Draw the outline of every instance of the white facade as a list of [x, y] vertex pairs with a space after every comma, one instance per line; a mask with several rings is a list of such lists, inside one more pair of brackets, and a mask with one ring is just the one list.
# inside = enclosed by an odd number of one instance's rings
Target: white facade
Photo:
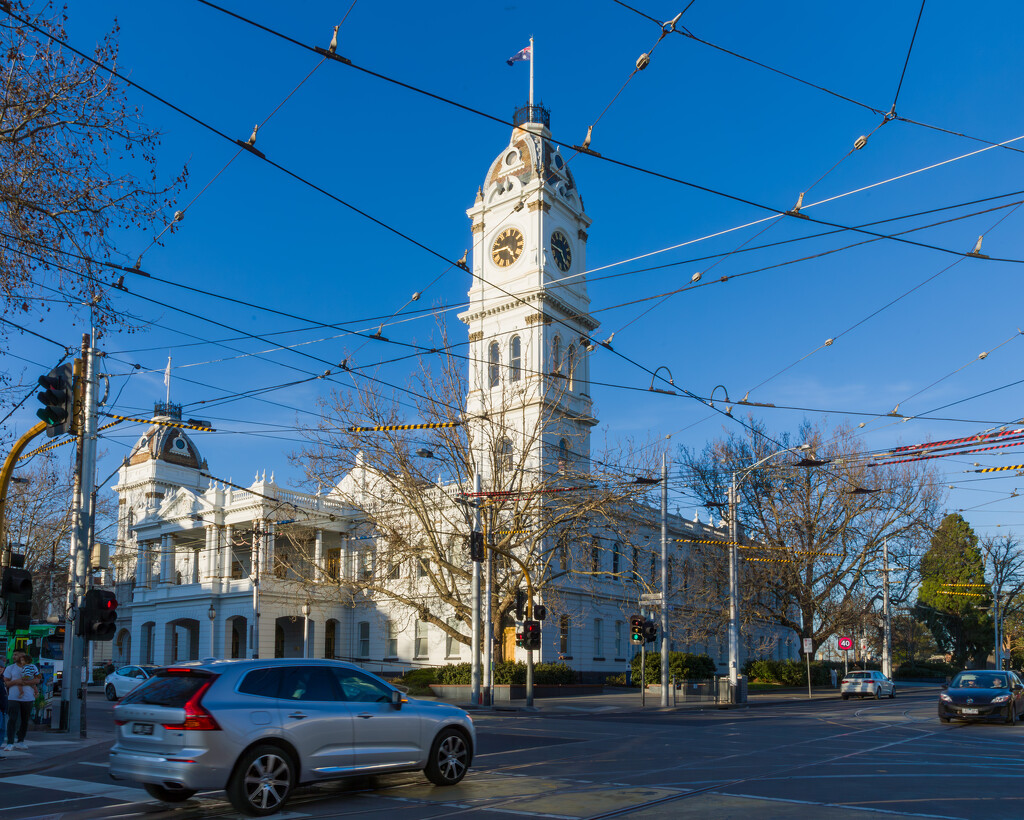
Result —
[[[114, 644], [114, 662], [166, 664], [201, 657], [303, 656], [347, 658], [380, 670], [469, 660], [469, 649], [419, 617], [418, 610], [358, 591], [360, 578], [385, 569], [362, 490], [373, 477], [373, 465], [360, 465], [327, 496], [291, 492], [260, 476], [247, 488], [214, 480], [192, 439], [180, 428], [156, 425], [144, 434], [121, 469], [115, 490], [120, 500], [118, 547], [113, 560], [121, 626]], [[589, 220], [570, 170], [541, 122], [525, 122], [514, 129], [509, 143], [492, 164], [469, 213], [473, 235], [471, 303], [460, 317], [468, 328], [470, 347], [466, 417], [471, 448], [511, 448], [526, 471], [556, 472], [569, 460], [577, 473], [589, 472], [591, 429], [596, 423], [589, 386], [591, 352], [599, 348], [584, 277]], [[586, 572], [568, 573], [545, 592], [548, 610], [539, 662], [563, 660], [580, 671], [598, 674], [620, 672], [637, 649], [629, 644], [629, 617], [638, 611], [639, 578], [659, 578], [660, 512], [636, 506], [630, 509], [632, 541], [620, 543], [596, 531], [585, 536], [562, 561], [584, 562]], [[387, 567], [387, 582], [402, 586], [410, 600], [429, 591], [414, 560]], [[725, 530], [670, 516], [670, 539], [726, 539]], [[672, 649], [710, 653], [725, 672], [725, 630], [719, 640], [690, 644], [678, 633]], [[687, 563], [691, 547], [672, 541], [670, 567], [681, 573], [702, 570]], [[770, 626], [749, 637], [744, 648], [755, 649], [759, 642], [783, 646]], [[499, 636], [509, 654], [525, 658], [506, 632]], [[686, 605], [686, 582], [677, 580], [676, 602]], [[681, 619], [702, 617], [682, 610]]]

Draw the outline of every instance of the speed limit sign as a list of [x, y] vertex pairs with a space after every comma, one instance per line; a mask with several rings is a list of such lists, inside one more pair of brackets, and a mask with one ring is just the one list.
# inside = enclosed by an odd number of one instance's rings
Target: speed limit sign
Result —
[[841, 651], [850, 651], [853, 647], [853, 642], [852, 638], [845, 636], [838, 638], [838, 649]]

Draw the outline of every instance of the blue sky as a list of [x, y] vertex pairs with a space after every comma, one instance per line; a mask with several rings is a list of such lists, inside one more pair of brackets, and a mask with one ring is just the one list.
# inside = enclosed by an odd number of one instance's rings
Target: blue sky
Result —
[[[535, 36], [537, 97], [550, 109], [554, 139], [578, 145], [596, 120], [592, 146], [604, 159], [579, 155], [571, 163], [592, 224], [587, 254], [593, 312], [621, 358], [599, 348], [591, 363], [595, 400], [603, 437], [664, 438], [697, 448], [723, 431], [723, 418], [692, 399], [647, 393], [651, 369], [668, 366], [677, 384], [704, 398], [722, 384], [733, 397], [807, 409], [763, 411], [772, 432], [793, 431], [802, 419], [868, 423], [861, 434], [872, 449], [963, 436], [1022, 419], [1021, 386], [1012, 386], [1024, 357], [1018, 282], [1021, 262], [958, 258], [984, 233], [984, 254], [1023, 261], [1022, 213], [1011, 207], [1024, 155], [985, 144], [1024, 136], [1019, 96], [1021, 5], [996, 1], [977, 8], [933, 0], [927, 4], [903, 75], [920, 3], [694, 2], [679, 22], [705, 43], [674, 34], [657, 43], [648, 68], [628, 80], [638, 56], [658, 42], [659, 25], [614, 2], [414, 3], [339, 3], [224, 2], [226, 7], [303, 43], [325, 46], [343, 16], [338, 52], [365, 68], [507, 121], [527, 96], [529, 65], [504, 62]], [[467, 209], [491, 161], [508, 142], [509, 126], [330, 61], [193, 0], [170, 4], [95, 2], [70, 8], [69, 40], [87, 51], [118, 17], [122, 72], [206, 123], [243, 140], [313, 71], [259, 133], [257, 147], [276, 162], [453, 261], [471, 244]], [[190, 206], [179, 230], [145, 254], [143, 267], [162, 277], [326, 323], [373, 331], [416, 291], [426, 291], [418, 306], [454, 307], [464, 302], [470, 282], [466, 274], [248, 154], [241, 155]], [[323, 368], [293, 349], [267, 352], [265, 343], [216, 327], [204, 316], [257, 336], [308, 326], [297, 321], [131, 277], [121, 303], [147, 325], [142, 331], [103, 338], [116, 413], [144, 415], [163, 394], [163, 368], [173, 356], [172, 399], [220, 431], [195, 438], [215, 474], [248, 483], [256, 470], [298, 481], [287, 455], [301, 445], [295, 426], [311, 421], [324, 381], [210, 405], [224, 395], [290, 382]], [[934, 462], [952, 489], [948, 500], [983, 536], [1022, 526], [1020, 502], [1008, 496], [1024, 482], [1011, 471], [985, 478], [963, 470], [1024, 462], [1015, 448]], [[132, 91], [148, 122], [164, 133], [160, 164], [168, 177], [188, 162], [191, 183], [180, 199], [189, 204], [238, 149], [154, 100]], [[368, 368], [396, 354], [393, 347], [309, 329], [273, 338], [335, 363], [357, 348], [356, 364]], [[744, 227], [793, 206], [802, 191], [806, 213], [834, 226], [862, 225], [996, 196], [1000, 198], [869, 228], [884, 234], [940, 223], [905, 235], [929, 248], [883, 239], [798, 262], [872, 237], [847, 231], [805, 239], [833, 228], [786, 216]], [[31, 379], [55, 360], [55, 346], [14, 336], [4, 367]], [[52, 312], [31, 327], [70, 346], [78, 343], [85, 326]], [[140, 430], [116, 428], [105, 442], [100, 478], [115, 469]], [[388, 326], [388, 338], [425, 343], [434, 331], [430, 317]], [[651, 1], [636, 8], [657, 20], [669, 20], [686, 6]], [[659, 301], [623, 304], [685, 287], [699, 270], [702, 285]], [[125, 235], [128, 265], [153, 237]], [[33, 423], [33, 407], [12, 417], [15, 433]], [[386, 377], [404, 382], [409, 365], [384, 366]], [[896, 119], [878, 127], [895, 100], [897, 115], [935, 128]], [[901, 417], [871, 420], [899, 404]], [[864, 149], [850, 152], [860, 135], [871, 135]], [[466, 332], [449, 312], [453, 338]]]

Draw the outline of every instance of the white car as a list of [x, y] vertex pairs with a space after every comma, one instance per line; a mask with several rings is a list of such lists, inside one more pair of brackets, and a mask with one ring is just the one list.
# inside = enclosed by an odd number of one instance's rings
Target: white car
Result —
[[852, 671], [843, 676], [841, 683], [841, 696], [844, 701], [852, 696], [880, 698], [884, 696], [895, 698], [895, 683], [878, 671], [866, 670], [864, 671]]
[[104, 690], [107, 701], [114, 701], [123, 697], [129, 692], [150, 678], [160, 667], [153, 665], [123, 666], [106, 676]]

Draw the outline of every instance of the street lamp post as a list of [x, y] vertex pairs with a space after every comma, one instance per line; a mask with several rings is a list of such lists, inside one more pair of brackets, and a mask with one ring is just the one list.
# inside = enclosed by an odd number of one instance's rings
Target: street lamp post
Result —
[[311, 607], [308, 601], [302, 605], [303, 623], [303, 658], [309, 658], [309, 618], [311, 611]]
[[738, 552], [739, 530], [738, 518], [739, 488], [742, 483], [755, 469], [776, 456], [793, 451], [805, 451], [811, 448], [810, 444], [805, 443], [772, 453], [746, 468], [732, 472], [728, 497], [730, 542], [729, 561], [729, 628], [728, 633], [730, 698], [732, 702], [736, 702], [738, 685], [739, 637], [738, 565], [739, 559]]
[[207, 613], [210, 624], [210, 657], [216, 657], [215, 648], [215, 621], [217, 613], [215, 606], [211, 602]]

